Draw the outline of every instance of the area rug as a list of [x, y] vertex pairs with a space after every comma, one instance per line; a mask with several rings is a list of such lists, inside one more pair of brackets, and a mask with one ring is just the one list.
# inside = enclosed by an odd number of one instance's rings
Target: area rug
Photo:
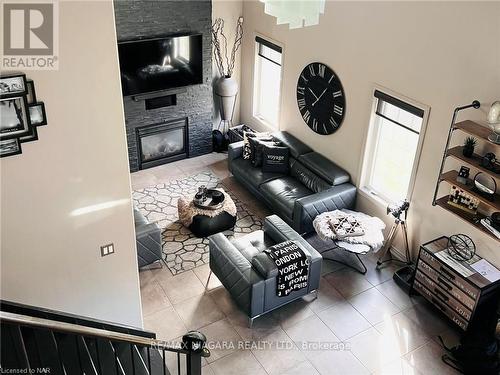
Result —
[[196, 238], [190, 230], [182, 225], [178, 219], [177, 204], [179, 197], [195, 194], [199, 186], [204, 185], [208, 188], [222, 187], [232, 198], [237, 208], [237, 219], [235, 227], [223, 233], [230, 238], [262, 229], [262, 218], [255, 214], [224, 185], [212, 171], [207, 171], [180, 179], [133, 191], [134, 206], [139, 209], [149, 222], [156, 222], [162, 230], [162, 244], [165, 262], [170, 271], [175, 275], [208, 263], [208, 238]]

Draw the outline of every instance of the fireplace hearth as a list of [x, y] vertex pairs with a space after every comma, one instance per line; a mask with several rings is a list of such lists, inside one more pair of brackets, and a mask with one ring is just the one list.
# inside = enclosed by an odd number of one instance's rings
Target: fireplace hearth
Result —
[[139, 169], [144, 169], [156, 166], [178, 160], [188, 157], [188, 137], [187, 118], [184, 118], [175, 120], [136, 128], [138, 152]]

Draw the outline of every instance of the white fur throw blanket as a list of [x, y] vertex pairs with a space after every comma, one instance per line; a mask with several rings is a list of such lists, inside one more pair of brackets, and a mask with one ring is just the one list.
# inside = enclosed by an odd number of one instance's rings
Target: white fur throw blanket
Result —
[[[385, 229], [385, 223], [380, 219], [376, 217], [372, 217], [363, 213], [344, 209], [322, 213], [313, 220], [313, 225], [319, 237], [323, 240], [336, 240], [335, 234], [329, 223], [329, 220], [340, 214], [345, 215], [345, 214], [350, 215], [357, 219], [365, 232], [365, 234], [361, 236], [344, 237], [341, 241], [336, 241], [337, 245], [344, 247], [350, 251], [364, 253], [371, 249], [372, 251], [376, 252], [382, 247], [384, 242], [383, 229]], [[355, 245], [364, 245], [362, 246], [353, 246]]]
[[199, 208], [195, 206], [193, 201], [194, 195], [189, 196], [185, 197], [180, 197], [178, 200], [178, 213], [179, 219], [184, 226], [189, 227], [192, 223], [194, 216], [199, 215], [204, 215], [210, 217], [214, 217], [223, 212], [226, 212], [235, 217], [237, 213], [237, 209], [234, 202], [229, 195], [223, 189], [219, 188], [215, 190], [221, 191], [225, 197], [223, 206], [219, 209], [215, 210], [211, 210]]

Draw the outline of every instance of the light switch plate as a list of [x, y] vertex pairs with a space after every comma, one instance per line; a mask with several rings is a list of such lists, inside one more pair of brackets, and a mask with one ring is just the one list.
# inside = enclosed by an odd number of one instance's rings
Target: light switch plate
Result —
[[104, 245], [100, 247], [101, 251], [101, 255], [102, 257], [113, 254], [114, 252], [114, 247], [113, 243], [109, 243], [111, 244]]

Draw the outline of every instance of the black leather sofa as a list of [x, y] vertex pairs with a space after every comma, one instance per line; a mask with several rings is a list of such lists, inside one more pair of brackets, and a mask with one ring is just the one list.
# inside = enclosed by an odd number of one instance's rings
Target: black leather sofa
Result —
[[312, 220], [319, 214], [328, 211], [345, 208], [354, 208], [356, 196], [356, 187], [350, 183], [350, 176], [346, 171], [290, 134], [283, 131], [272, 135], [290, 150], [290, 163], [289, 174], [266, 173], [262, 171], [260, 167], [253, 167], [249, 160], [243, 159], [243, 141], [230, 144], [228, 154], [228, 165], [229, 169], [237, 180], [300, 234], [313, 232]]

